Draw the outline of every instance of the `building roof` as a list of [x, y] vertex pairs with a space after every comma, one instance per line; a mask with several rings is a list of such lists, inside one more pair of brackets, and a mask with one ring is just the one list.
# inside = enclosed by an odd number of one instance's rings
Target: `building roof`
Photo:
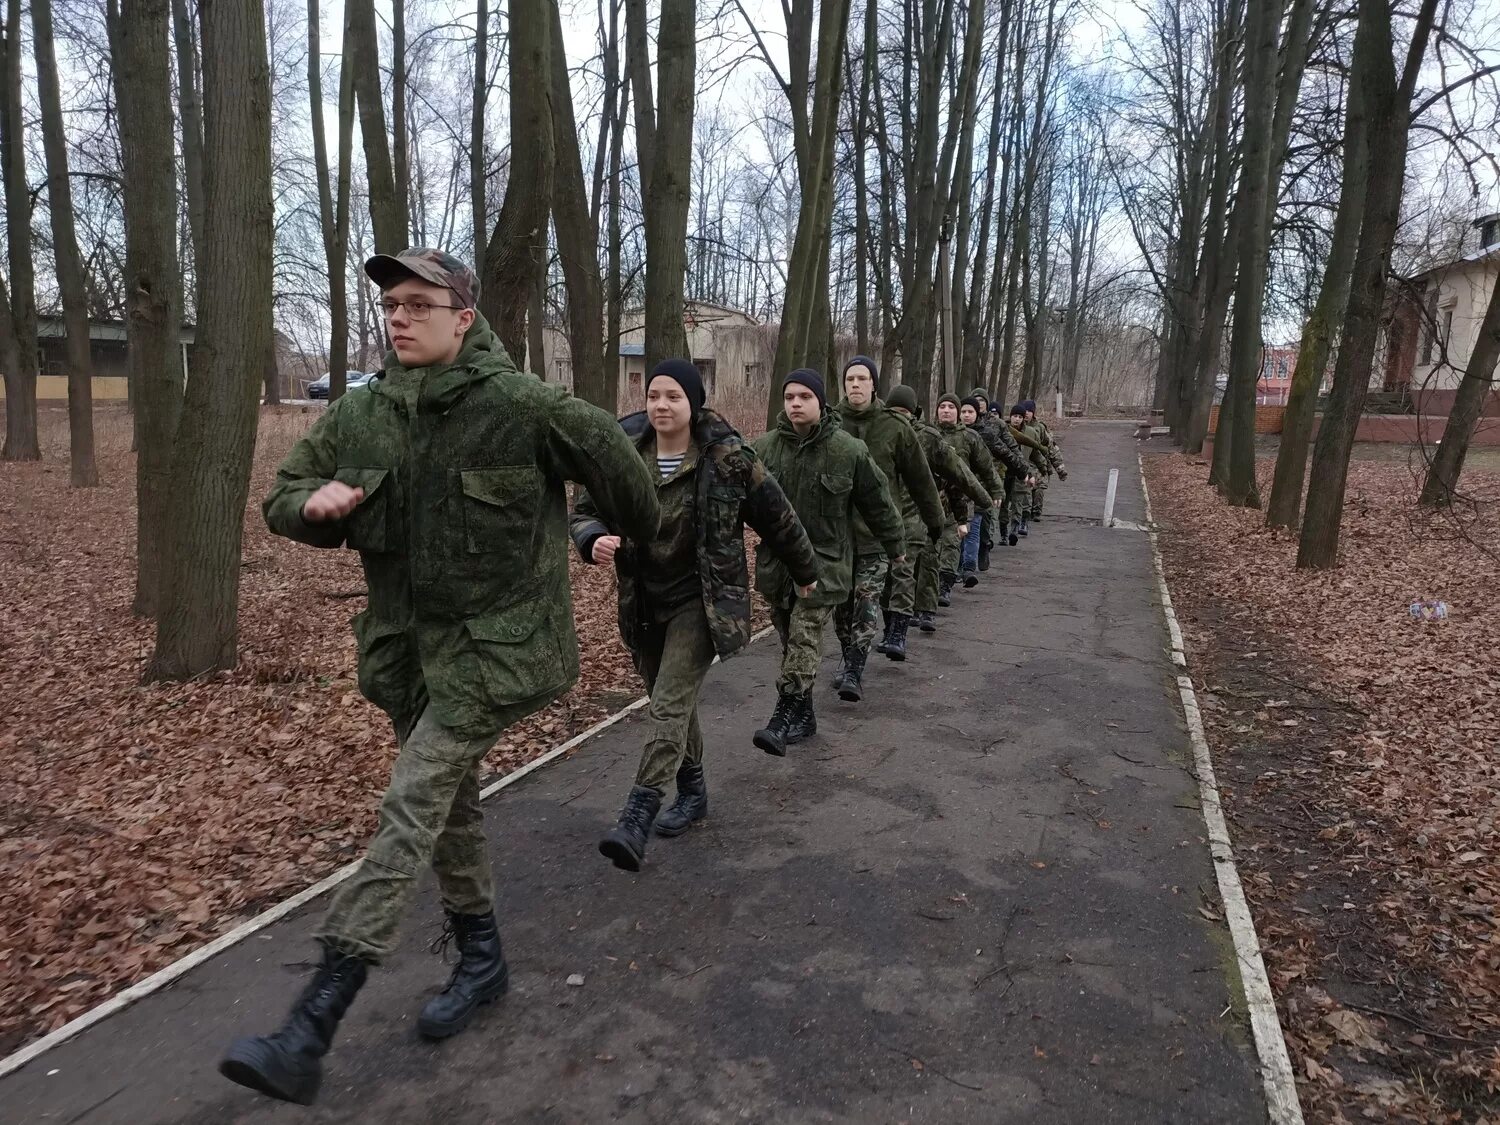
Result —
[[645, 353], [645, 349], [644, 344], [623, 343], [619, 345], [618, 354], [623, 357], [644, 357]]
[[1500, 246], [1491, 246], [1477, 249], [1467, 254], [1440, 265], [1431, 267], [1415, 275], [1412, 280], [1421, 280], [1433, 274], [1482, 262], [1500, 261]]
[[[124, 321], [90, 319], [90, 340], [96, 342], [126, 342], [128, 337]], [[58, 339], [66, 336], [65, 322], [61, 316], [43, 315], [37, 319], [37, 334], [39, 338]], [[183, 324], [179, 331], [179, 342], [184, 343], [193, 343], [195, 339], [195, 325]]]

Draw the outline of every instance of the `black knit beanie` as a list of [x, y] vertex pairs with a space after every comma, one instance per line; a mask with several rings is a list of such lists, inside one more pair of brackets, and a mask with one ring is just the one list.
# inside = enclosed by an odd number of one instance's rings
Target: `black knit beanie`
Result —
[[973, 395], [965, 397], [961, 401], [960, 406], [968, 406], [976, 412], [976, 415], [981, 415], [983, 412], [980, 407], [979, 402]]
[[788, 384], [796, 384], [804, 386], [813, 391], [819, 402], [820, 408], [827, 409], [826, 392], [823, 378], [815, 371], [808, 368], [801, 368], [793, 371], [786, 376], [783, 382], [783, 391]]
[[911, 387], [903, 384], [892, 389], [886, 401], [889, 407], [905, 409], [915, 417], [919, 413], [916, 393]]
[[670, 358], [660, 361], [653, 369], [647, 383], [648, 392], [651, 383], [656, 377], [663, 376], [670, 378], [680, 385], [690, 404], [695, 417], [705, 406], [706, 394], [698, 368], [686, 359]]
[[1025, 411], [1024, 404], [1018, 403], [1012, 407], [1009, 413], [1011, 417], [1020, 416], [1024, 416]]
[[860, 365], [866, 366], [871, 374], [872, 381], [878, 384], [879, 380], [879, 369], [875, 360], [863, 355], [855, 355], [845, 365], [842, 374], [846, 375], [853, 366]]

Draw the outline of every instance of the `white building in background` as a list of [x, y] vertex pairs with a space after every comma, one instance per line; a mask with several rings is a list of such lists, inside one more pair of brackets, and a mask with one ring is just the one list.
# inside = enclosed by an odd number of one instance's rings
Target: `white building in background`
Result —
[[[777, 329], [741, 311], [703, 301], [687, 301], [684, 310], [684, 323], [691, 359], [697, 366], [710, 393], [766, 384], [774, 358]], [[620, 350], [620, 384], [622, 395], [641, 392], [645, 371], [643, 309], [637, 308], [623, 312]], [[546, 379], [573, 387], [573, 374], [569, 341], [563, 326], [548, 325], [544, 330], [544, 352]]]

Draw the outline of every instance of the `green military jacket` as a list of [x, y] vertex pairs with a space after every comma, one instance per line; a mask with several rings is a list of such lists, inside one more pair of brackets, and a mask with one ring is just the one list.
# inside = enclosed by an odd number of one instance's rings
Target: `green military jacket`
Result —
[[945, 441], [968, 466], [992, 497], [1000, 497], [1004, 491], [1004, 484], [996, 469], [996, 463], [979, 434], [958, 422], [939, 425]]
[[[429, 705], [439, 720], [463, 738], [485, 738], [559, 696], [577, 680], [579, 664], [567, 564], [566, 480], [584, 482], [614, 525], [636, 539], [654, 535], [659, 515], [651, 474], [612, 416], [516, 369], [481, 316], [467, 334], [453, 365], [407, 370], [389, 353], [382, 376], [338, 399], [288, 454], [262, 507], [271, 531], [321, 548], [349, 547], [360, 553], [368, 588], [368, 608], [354, 618], [360, 690], [406, 732]], [[309, 525], [301, 516], [308, 497], [331, 479], [364, 489], [364, 498], [348, 518]]]
[[1014, 427], [1010, 427], [1012, 433], [1016, 434], [1018, 440], [1025, 439], [1025, 443], [1028, 447], [1029, 460], [1035, 466], [1037, 473], [1048, 474], [1052, 471], [1053, 465], [1044, 427], [1039, 421], [1023, 422], [1018, 432]]
[[[888, 483], [892, 499], [901, 513], [909, 540], [921, 538], [923, 525], [931, 531], [940, 531], [948, 520], [919, 440], [905, 417], [887, 406], [877, 396], [866, 408], [855, 408], [844, 400], [836, 408], [844, 432], [864, 442]], [[863, 520], [855, 519], [855, 553], [861, 555], [877, 553], [880, 549], [880, 538]]]
[[[906, 534], [900, 512], [892, 501], [885, 477], [864, 444], [843, 431], [838, 411], [828, 411], [805, 437], [798, 435], [784, 413], [775, 428], [754, 442], [753, 449], [784, 490], [811, 540], [818, 564], [817, 589], [807, 602], [817, 607], [845, 603], [852, 589], [855, 551], [853, 529], [856, 518], [862, 518], [882, 550], [893, 560], [904, 553]], [[756, 587], [772, 605], [786, 605], [794, 593], [793, 576], [763, 541], [756, 551]]]
[[[743, 526], [749, 524], [797, 585], [807, 586], [820, 576], [813, 546], [790, 500], [759, 458], [730, 424], [713, 411], [702, 410], [693, 425], [694, 464], [692, 488], [662, 489], [660, 494], [690, 503], [703, 603], [715, 649], [721, 658], [728, 658], [750, 642], [751, 614], [748, 565], [745, 552]], [[650, 613], [643, 587], [639, 544], [626, 540], [615, 556], [618, 579], [619, 626], [622, 638], [633, 653], [638, 653], [642, 629]], [[600, 536], [615, 534], [587, 490], [579, 494], [571, 521], [572, 538], [584, 560], [592, 563], [593, 544]], [[643, 462], [655, 470], [655, 432], [640, 414], [621, 420], [627, 431], [639, 427], [635, 442]], [[670, 522], [664, 509], [663, 527]]]
[[954, 522], [966, 522], [969, 517], [971, 503], [981, 511], [990, 508], [994, 502], [992, 495], [966, 463], [950, 446], [939, 428], [923, 419], [912, 419], [911, 424], [917, 434], [950, 518]]
[[1007, 424], [991, 413], [986, 413], [976, 420], [972, 427], [985, 444], [997, 465], [1004, 465], [1010, 473], [1031, 473], [1031, 464], [1022, 452], [1016, 436]]

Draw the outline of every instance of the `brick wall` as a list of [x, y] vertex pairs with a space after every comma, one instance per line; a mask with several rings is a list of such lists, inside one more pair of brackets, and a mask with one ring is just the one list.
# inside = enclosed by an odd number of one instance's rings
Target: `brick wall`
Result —
[[[1255, 432], [1259, 434], [1278, 434], [1282, 432], [1285, 407], [1280, 405], [1258, 405], [1256, 409]], [[1212, 435], [1217, 433], [1220, 407], [1216, 405], [1211, 408], [1209, 431]]]

